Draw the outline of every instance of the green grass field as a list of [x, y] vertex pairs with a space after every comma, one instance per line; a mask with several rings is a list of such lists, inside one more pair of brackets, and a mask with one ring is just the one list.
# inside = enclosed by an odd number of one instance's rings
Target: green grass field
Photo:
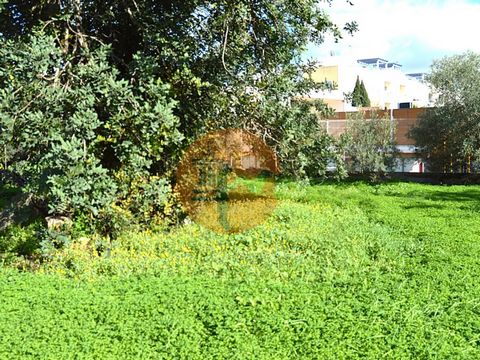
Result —
[[261, 226], [238, 235], [218, 235], [192, 223], [168, 233], [126, 234], [99, 258], [88, 246], [75, 244], [53, 255], [52, 259], [34, 271], [20, 272], [6, 265], [0, 271], [0, 359], [65, 359], [347, 359], [355, 358], [384, 359], [480, 359], [480, 186], [435, 186], [401, 183], [370, 185], [362, 183], [326, 184], [304, 187], [285, 181], [277, 186], [278, 204], [274, 214]]

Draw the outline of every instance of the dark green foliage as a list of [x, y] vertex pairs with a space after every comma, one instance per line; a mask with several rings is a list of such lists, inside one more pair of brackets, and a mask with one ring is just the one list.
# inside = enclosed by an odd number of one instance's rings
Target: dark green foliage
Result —
[[345, 147], [345, 153], [348, 158], [347, 162], [349, 171], [353, 172], [377, 174], [386, 172], [394, 165], [396, 150], [394, 141], [395, 135], [395, 122], [387, 118], [382, 118], [375, 112], [370, 112], [367, 120], [365, 113], [359, 112], [351, 115], [347, 122], [346, 130], [341, 139]]
[[351, 100], [352, 106], [359, 107], [369, 107], [370, 105], [370, 101], [363, 80], [361, 82], [358, 75], [357, 77], [354, 89], [349, 97]]
[[470, 52], [443, 58], [434, 62], [431, 69], [431, 74], [426, 77], [437, 97], [434, 108], [429, 110], [421, 116], [415, 128], [411, 129], [411, 136], [421, 148], [422, 154], [428, 158], [428, 166], [431, 171], [442, 172], [478, 172], [479, 168], [480, 148], [479, 116], [480, 106], [480, 98], [478, 90], [480, 86], [480, 55]]
[[358, 75], [357, 77], [354, 88], [351, 94], [351, 100], [352, 106], [361, 106], [362, 102], [362, 97], [360, 85], [360, 81]]
[[[436, 107], [428, 110], [420, 116], [416, 126], [410, 130], [410, 136], [414, 139], [421, 149], [421, 154], [426, 157], [429, 171], [436, 172], [463, 172], [469, 168], [468, 164], [470, 155], [472, 165], [469, 170], [473, 172], [479, 171], [473, 166], [475, 158], [472, 151], [465, 152], [464, 144], [469, 130], [460, 124], [464, 114], [456, 113], [450, 113], [446, 108]], [[458, 131], [463, 128], [462, 132]]]
[[42, 230], [42, 223], [38, 221], [27, 225], [19, 226], [11, 226], [7, 229], [0, 232], [0, 264], [4, 262], [10, 263], [21, 257], [30, 258], [37, 254], [40, 247], [40, 240], [37, 233]]
[[[290, 100], [323, 86], [315, 83], [306, 75], [314, 69], [314, 64], [302, 62], [302, 53], [310, 42], [320, 44], [327, 32], [338, 39], [342, 36], [340, 28], [333, 24], [315, 0], [300, 3], [284, 0], [273, 3], [267, 0], [158, 2], [152, 0], [134, 1], [98, 1], [8, 0], [0, 14], [0, 139], [3, 167], [21, 178], [25, 184], [23, 191], [34, 194], [36, 203], [47, 206], [51, 214], [75, 215], [85, 214], [107, 234], [112, 234], [131, 221], [148, 223], [153, 215], [161, 215], [168, 203], [173, 171], [182, 153], [181, 149], [206, 131], [228, 127], [241, 127], [259, 135], [278, 152], [280, 161], [289, 175], [323, 174], [327, 161], [336, 157], [330, 138], [321, 132], [316, 118], [309, 115], [312, 107]], [[355, 31], [356, 24], [345, 24], [345, 32]]]
[[364, 83], [363, 79], [360, 84], [360, 90], [362, 102], [363, 105], [362, 106], [366, 107], [370, 107], [370, 100], [366, 89]]
[[[111, 205], [121, 206], [124, 211], [139, 214], [147, 205], [158, 210], [167, 202], [168, 184], [164, 181], [159, 183], [154, 174], [160, 169], [165, 169], [167, 149], [172, 150], [180, 144], [182, 136], [178, 130], [179, 122], [172, 112], [174, 102], [167, 99], [168, 87], [157, 80], [139, 81], [134, 87], [131, 82], [118, 79], [118, 72], [107, 63], [108, 51], [107, 46], [83, 55], [83, 62], [78, 62], [64, 57], [60, 48], [56, 46], [53, 38], [46, 36], [36, 36], [27, 39], [26, 43], [7, 41], [0, 50], [0, 122], [1, 126], [0, 145], [7, 150], [6, 164], [24, 180], [23, 191], [35, 194], [37, 201], [47, 202], [49, 214], [72, 215], [82, 213], [88, 214], [93, 218], [110, 217], [115, 211]], [[146, 192], [146, 187], [157, 186], [157, 192], [138, 200], [139, 194]]]
[[4, 184], [3, 183], [0, 187], [0, 209], [2, 209], [11, 203], [12, 199], [19, 193], [18, 189], [12, 186], [8, 186]]

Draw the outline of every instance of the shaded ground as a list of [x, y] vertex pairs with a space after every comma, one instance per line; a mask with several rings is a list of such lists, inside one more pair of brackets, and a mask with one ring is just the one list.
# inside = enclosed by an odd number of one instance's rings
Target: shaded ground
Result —
[[0, 188], [0, 231], [5, 230], [9, 225], [16, 224], [25, 224], [32, 220], [36, 216], [38, 216], [38, 211], [32, 206], [31, 199], [28, 195], [20, 193], [17, 189], [11, 188]]

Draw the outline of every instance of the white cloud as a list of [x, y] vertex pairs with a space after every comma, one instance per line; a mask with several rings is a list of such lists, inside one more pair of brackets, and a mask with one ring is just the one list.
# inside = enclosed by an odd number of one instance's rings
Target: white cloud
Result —
[[326, 9], [335, 23], [342, 24], [352, 20], [358, 21], [359, 30], [353, 37], [347, 36], [336, 45], [330, 40], [318, 48], [312, 49], [308, 52], [315, 57], [326, 56], [331, 50], [358, 58], [377, 57], [383, 57], [391, 61], [406, 62], [411, 71], [415, 67], [427, 69], [433, 59], [443, 55], [462, 52], [469, 50], [480, 52], [480, 42], [476, 38], [480, 33], [480, 23], [478, 19], [480, 12], [480, 3], [469, 2], [465, 0], [419, 1], [402, 1], [356, 0], [353, 7], [341, 0], [332, 1], [332, 6]]

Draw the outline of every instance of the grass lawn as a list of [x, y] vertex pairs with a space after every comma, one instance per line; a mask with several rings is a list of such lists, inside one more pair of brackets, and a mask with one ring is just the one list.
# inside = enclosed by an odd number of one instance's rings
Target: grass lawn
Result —
[[401, 183], [388, 183], [374, 186], [362, 183], [326, 184], [305, 187], [286, 182], [278, 185], [278, 203], [274, 213], [265, 223], [242, 234], [221, 236], [192, 223], [167, 234], [126, 234], [100, 257], [80, 246], [72, 246], [55, 254], [50, 261], [35, 272], [19, 272], [7, 266], [0, 268], [0, 359], [65, 359], [292, 359], [395, 358], [480, 359], [480, 186], [437, 186]]

